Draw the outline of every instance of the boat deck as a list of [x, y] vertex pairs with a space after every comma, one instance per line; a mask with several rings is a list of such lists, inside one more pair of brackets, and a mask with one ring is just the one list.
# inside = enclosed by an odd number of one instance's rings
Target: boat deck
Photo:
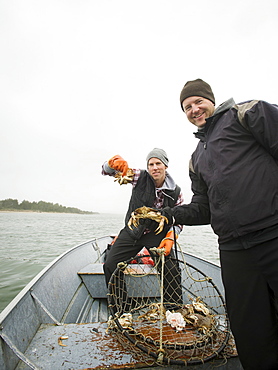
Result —
[[[134, 355], [134, 351], [130, 351], [131, 344], [127, 341], [126, 343], [122, 344], [117, 341], [112, 333], [106, 333], [107, 323], [99, 323], [77, 324], [66, 324], [59, 326], [52, 324], [43, 324], [38, 331], [25, 354], [32, 363], [36, 364], [36, 368], [45, 370], [76, 369], [82, 370], [93, 369], [132, 369], [137, 368], [146, 369], [150, 369], [150, 366], [155, 366], [155, 369], [180, 369], [180, 366], [158, 366], [157, 364], [144, 362], [144, 354], [138, 352], [138, 356]], [[232, 358], [227, 362], [223, 359], [216, 360], [212, 362], [203, 364], [202, 369], [206, 370], [210, 369], [231, 370], [240, 369], [237, 358]], [[21, 361], [15, 370], [30, 370], [29, 366]], [[200, 366], [190, 366], [190, 369], [200, 369]], [[60, 339], [61, 336], [68, 339]], [[47, 352], [48, 356], [43, 355]]]
[[[130, 352], [129, 352], [115, 340], [112, 335], [106, 333], [107, 323], [91, 323], [89, 324], [66, 324], [62, 326], [58, 326], [51, 324], [43, 324], [38, 331], [25, 354], [28, 359], [39, 368], [46, 370], [61, 369], [97, 369], [113, 367], [117, 366], [134, 367], [135, 360]], [[28, 370], [31, 368], [21, 361], [16, 370]], [[47, 357], [43, 355], [46, 351], [49, 355]], [[67, 338], [62, 340], [60, 337]]]

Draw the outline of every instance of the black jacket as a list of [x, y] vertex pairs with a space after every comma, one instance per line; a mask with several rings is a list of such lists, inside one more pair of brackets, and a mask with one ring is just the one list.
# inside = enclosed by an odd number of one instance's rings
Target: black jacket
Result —
[[[136, 209], [143, 206], [154, 207], [154, 203], [156, 198], [156, 189], [155, 182], [146, 170], [142, 170], [139, 178], [134, 188], [133, 188], [128, 210], [125, 219], [126, 228], [130, 235], [135, 239], [139, 239], [142, 235], [146, 228], [153, 230], [157, 228], [157, 223], [151, 220], [147, 220], [141, 221], [140, 225], [137, 228], [133, 227], [131, 231], [127, 225], [129, 220], [132, 212]], [[163, 207], [174, 207], [175, 203], [176, 203], [181, 190], [179, 186], [176, 184], [174, 189], [163, 189], [164, 196], [164, 200]]]
[[278, 107], [263, 101], [252, 101], [241, 103], [237, 105], [230, 99], [216, 110], [213, 116], [207, 119], [204, 129], [195, 134], [200, 140], [191, 158], [189, 171], [192, 183], [193, 198], [190, 204], [174, 208], [174, 216], [177, 223], [188, 225], [211, 224], [214, 231], [219, 237], [219, 242], [224, 242], [240, 236], [278, 224]]

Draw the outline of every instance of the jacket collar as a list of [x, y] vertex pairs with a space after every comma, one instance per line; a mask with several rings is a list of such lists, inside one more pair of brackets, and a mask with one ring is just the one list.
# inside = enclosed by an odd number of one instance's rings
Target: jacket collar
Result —
[[213, 117], [217, 115], [218, 114], [223, 113], [230, 109], [231, 108], [235, 105], [235, 102], [233, 98], [231, 98], [229, 99], [217, 107], [212, 116]]
[[159, 188], [156, 189], [160, 190], [174, 190], [176, 186], [176, 183], [175, 182], [169, 173], [166, 170], [166, 175], [163, 185]]

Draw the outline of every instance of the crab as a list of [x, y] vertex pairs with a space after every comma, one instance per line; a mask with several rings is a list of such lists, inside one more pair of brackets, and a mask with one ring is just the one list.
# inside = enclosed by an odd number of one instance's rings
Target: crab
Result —
[[131, 217], [128, 223], [128, 227], [132, 230], [132, 226], [137, 227], [138, 227], [140, 218], [141, 219], [150, 219], [155, 221], [159, 223], [158, 227], [155, 230], [156, 234], [159, 234], [163, 229], [165, 221], [167, 223], [168, 223], [168, 219], [159, 212], [158, 210], [144, 206], [139, 208], [138, 208], [134, 211], [131, 213]]
[[115, 177], [115, 179], [114, 181], [119, 183], [120, 185], [127, 184], [133, 181], [134, 175], [134, 174], [133, 170], [129, 168], [125, 176], [122, 176], [122, 172], [117, 172], [114, 177]]
[[[123, 313], [118, 319], [118, 321], [123, 328], [129, 328], [132, 326], [133, 322], [133, 318], [131, 313]], [[107, 332], [110, 330], [118, 328], [115, 322], [115, 320], [110, 314], [107, 324], [108, 325]]]
[[197, 312], [203, 314], [204, 316], [208, 316], [210, 312], [208, 308], [203, 304], [199, 296], [198, 298], [197, 296], [196, 300], [192, 300], [192, 304], [194, 308], [195, 312]]
[[189, 304], [182, 306], [181, 308], [176, 311], [179, 312], [184, 316], [182, 317], [185, 317], [194, 313], [194, 310], [193, 305]]
[[196, 297], [195, 299], [189, 298], [192, 302], [191, 304], [187, 304], [177, 311], [181, 313], [185, 320], [187, 324], [188, 323], [192, 325], [204, 334], [206, 334], [213, 326], [215, 322], [214, 316], [210, 314], [209, 310], [202, 301], [200, 297]]
[[131, 326], [132, 326], [133, 322], [133, 318], [131, 313], [124, 313], [124, 315], [123, 313], [119, 319], [118, 318], [119, 322], [123, 328], [127, 328]]
[[186, 322], [192, 325], [205, 335], [211, 328], [212, 328], [214, 323], [214, 319], [213, 316], [209, 315], [210, 316], [204, 316], [200, 314], [196, 313], [192, 314], [185, 317], [184, 318]]
[[149, 310], [145, 313], [139, 316], [138, 319], [140, 319], [152, 321], [156, 322], [157, 321], [161, 318], [161, 314], [162, 314], [162, 318], [164, 318], [166, 312], [164, 307], [163, 306], [161, 310], [161, 303], [153, 303], [149, 306]]

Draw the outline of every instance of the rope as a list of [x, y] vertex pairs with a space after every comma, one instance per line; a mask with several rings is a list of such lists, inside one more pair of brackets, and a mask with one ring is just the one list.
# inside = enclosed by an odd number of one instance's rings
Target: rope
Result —
[[185, 269], [187, 274], [190, 278], [191, 279], [196, 282], [200, 282], [211, 281], [212, 279], [212, 278], [207, 276], [203, 279], [196, 279], [191, 275], [187, 266], [186, 262], [185, 260], [184, 265]]
[[161, 255], [161, 276], [160, 293], [161, 297], [160, 308], [160, 337], [159, 341], [160, 345], [159, 351], [158, 362], [161, 363], [163, 362], [164, 352], [162, 344], [163, 340], [162, 334], [163, 330], [163, 308], [164, 288], [163, 284], [164, 276], [164, 270], [165, 256], [165, 252], [164, 248], [156, 251]]
[[119, 262], [117, 265], [117, 267], [123, 270], [126, 268], [128, 264], [125, 262]]
[[175, 238], [175, 245], [176, 255], [177, 253], [177, 245], [178, 247], [184, 264], [185, 270], [187, 274], [190, 278], [191, 279], [196, 282], [200, 282], [211, 281], [212, 279], [212, 278], [207, 276], [203, 279], [195, 279], [190, 273], [188, 268], [187, 263], [184, 257], [182, 249], [180, 245]]

